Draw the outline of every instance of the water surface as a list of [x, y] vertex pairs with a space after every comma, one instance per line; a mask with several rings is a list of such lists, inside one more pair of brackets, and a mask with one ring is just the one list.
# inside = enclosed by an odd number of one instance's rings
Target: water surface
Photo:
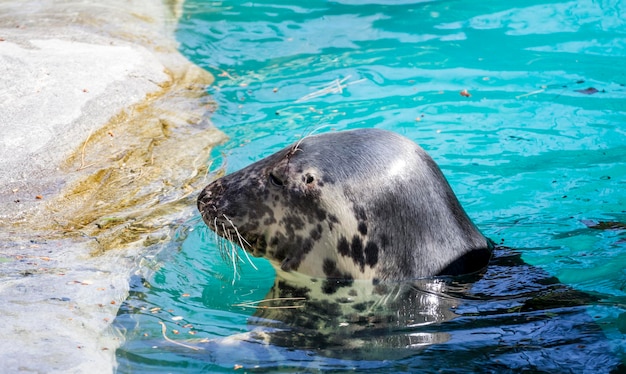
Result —
[[[268, 370], [362, 369], [403, 371], [450, 369], [467, 362], [457, 370], [524, 368], [552, 371], [561, 370], [541, 354], [593, 356], [594, 349], [625, 359], [626, 313], [626, 127], [626, 1], [540, 1], [506, 2], [419, 1], [363, 2], [345, 0], [296, 2], [276, 1], [258, 3], [186, 1], [177, 34], [182, 53], [217, 76], [210, 93], [218, 103], [210, 115], [214, 124], [231, 138], [214, 152], [213, 170], [234, 171], [274, 152], [308, 133], [374, 126], [398, 132], [422, 145], [437, 161], [472, 219], [488, 237], [518, 251], [524, 260], [546, 274], [557, 277], [568, 288], [599, 296], [601, 301], [582, 307], [548, 308], [531, 312], [511, 310], [483, 299], [478, 305], [467, 300], [479, 290], [453, 296], [465, 303], [458, 318], [429, 327], [429, 332], [448, 332], [453, 338], [445, 344], [435, 344], [406, 360], [344, 360], [311, 350], [262, 349], [252, 343], [232, 350], [214, 344], [219, 339], [246, 332], [254, 309], [235, 305], [264, 298], [273, 284], [274, 272], [265, 260], [253, 259], [258, 270], [244, 263], [236, 272], [219, 254], [213, 236], [197, 218], [181, 226], [178, 238], [156, 258], [118, 316], [118, 325], [126, 329], [127, 342], [118, 353], [120, 372], [232, 371], [238, 364], [249, 370], [257, 364]], [[525, 291], [497, 286], [521, 284], [534, 276], [506, 273], [485, 283], [502, 304], [526, 297]], [[204, 351], [196, 351], [164, 341], [160, 321], [165, 323], [170, 338], [191, 344], [204, 344]], [[546, 321], [546, 329], [534, 329], [531, 322], [510, 322], [508, 318]], [[210, 339], [209, 343], [195, 343], [187, 339]]]

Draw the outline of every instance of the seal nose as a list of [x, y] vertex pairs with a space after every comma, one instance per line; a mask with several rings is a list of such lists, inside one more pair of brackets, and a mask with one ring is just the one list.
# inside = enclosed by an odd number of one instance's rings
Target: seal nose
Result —
[[197, 200], [197, 204], [198, 210], [202, 213], [207, 205], [208, 205], [212, 195], [211, 190], [210, 190], [207, 185], [200, 193]]

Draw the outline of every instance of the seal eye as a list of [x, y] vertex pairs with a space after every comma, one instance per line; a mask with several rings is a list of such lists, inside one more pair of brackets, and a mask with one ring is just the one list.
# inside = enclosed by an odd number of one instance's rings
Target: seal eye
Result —
[[302, 179], [304, 179], [306, 184], [310, 184], [314, 182], [314, 177], [310, 174], [306, 174], [306, 176]]
[[277, 177], [272, 173], [269, 174], [269, 179], [271, 183], [275, 186], [280, 187], [284, 187], [284, 182]]

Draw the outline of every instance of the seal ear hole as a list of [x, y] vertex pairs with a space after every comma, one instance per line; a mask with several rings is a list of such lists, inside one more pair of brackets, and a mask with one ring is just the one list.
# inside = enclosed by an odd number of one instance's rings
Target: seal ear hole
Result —
[[269, 179], [272, 185], [279, 187], [284, 187], [285, 183], [274, 174], [272, 173], [269, 174]]
[[314, 182], [315, 180], [315, 178], [310, 174], [306, 174], [303, 178], [306, 184], [310, 184]]

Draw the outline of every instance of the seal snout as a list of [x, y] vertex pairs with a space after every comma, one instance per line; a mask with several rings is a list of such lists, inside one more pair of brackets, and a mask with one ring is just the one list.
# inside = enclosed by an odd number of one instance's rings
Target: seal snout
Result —
[[208, 207], [213, 206], [214, 208], [214, 204], [211, 203], [212, 193], [209, 187], [211, 186], [207, 186], [206, 188], [202, 190], [197, 199], [197, 206], [199, 211], [204, 214], [204, 213], [207, 208]]
[[218, 180], [205, 187], [200, 193], [197, 199], [197, 207], [205, 224], [219, 235], [229, 240], [239, 237], [241, 234], [239, 230], [238, 223], [233, 221], [237, 214], [226, 207], [230, 205], [224, 194], [224, 185]]
[[218, 210], [216, 202], [216, 195], [214, 191], [214, 182], [203, 189], [199, 195], [197, 199], [197, 206], [205, 223], [212, 228], [216, 225], [215, 220], [218, 215]]

